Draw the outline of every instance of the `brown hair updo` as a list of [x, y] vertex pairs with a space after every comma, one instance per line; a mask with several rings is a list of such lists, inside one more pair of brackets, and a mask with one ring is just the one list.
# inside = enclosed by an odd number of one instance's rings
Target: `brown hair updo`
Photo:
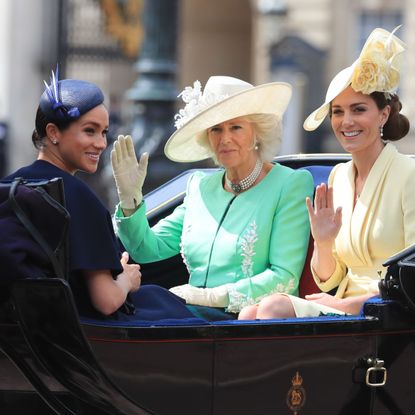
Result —
[[399, 113], [403, 107], [397, 94], [391, 94], [389, 99], [385, 97], [385, 93], [376, 91], [370, 94], [370, 95], [374, 100], [377, 106], [380, 110], [384, 108], [388, 105], [391, 107], [389, 118], [383, 127], [383, 135], [382, 139], [386, 141], [397, 141], [407, 135], [409, 131], [410, 125], [408, 118], [404, 115]]

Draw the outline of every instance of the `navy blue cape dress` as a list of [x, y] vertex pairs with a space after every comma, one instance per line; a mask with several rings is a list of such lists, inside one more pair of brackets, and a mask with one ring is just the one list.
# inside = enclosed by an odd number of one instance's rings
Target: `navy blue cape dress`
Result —
[[109, 319], [121, 321], [153, 321], [157, 320], [190, 318], [195, 317], [186, 307], [184, 301], [164, 288], [156, 285], [142, 285], [138, 291], [129, 295], [129, 305], [121, 307], [117, 312], [107, 317], [98, 312], [92, 305], [85, 280], [84, 270], [93, 270], [106, 269], [110, 270], [114, 278], [122, 271], [120, 246], [113, 230], [111, 215], [99, 199], [87, 185], [79, 179], [48, 162], [41, 160], [37, 160], [32, 164], [20, 169], [1, 180], [11, 180], [17, 177], [21, 177], [25, 179], [51, 179], [57, 177], [63, 177], [66, 207], [71, 216], [69, 227], [69, 243], [70, 257], [69, 262], [70, 272], [69, 281], [80, 316], [96, 319]]

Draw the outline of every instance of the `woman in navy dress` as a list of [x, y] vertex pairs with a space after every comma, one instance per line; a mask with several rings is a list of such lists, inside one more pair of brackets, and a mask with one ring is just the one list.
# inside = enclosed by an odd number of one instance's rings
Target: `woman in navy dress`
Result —
[[69, 228], [70, 263], [70, 273], [69, 280], [79, 312], [83, 316], [101, 319], [132, 320], [152, 320], [193, 317], [180, 298], [159, 286], [149, 285], [140, 287], [141, 281], [140, 265], [128, 264], [128, 253], [121, 253], [113, 229], [110, 214], [99, 199], [86, 184], [74, 176], [77, 171], [92, 173], [96, 172], [101, 154], [106, 148], [109, 119], [102, 92], [98, 86], [85, 81], [68, 79], [59, 81], [52, 72], [52, 78], [41, 97], [36, 116], [35, 127], [32, 137], [32, 142], [39, 152], [35, 162], [7, 176], [5, 180], [21, 177], [28, 179], [48, 179], [62, 176], [67, 209], [71, 216]]

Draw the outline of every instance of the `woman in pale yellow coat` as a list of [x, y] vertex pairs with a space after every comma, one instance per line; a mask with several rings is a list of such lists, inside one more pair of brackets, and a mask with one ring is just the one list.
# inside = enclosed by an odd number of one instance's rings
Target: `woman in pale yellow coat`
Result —
[[[315, 281], [323, 292], [310, 295], [303, 299], [283, 294], [275, 294], [263, 299], [259, 307], [248, 307], [241, 311], [239, 319], [262, 318], [307, 317], [328, 314], [358, 314], [366, 300], [378, 294], [378, 280], [386, 274], [382, 264], [387, 258], [415, 243], [415, 161], [399, 153], [390, 141], [397, 141], [409, 132], [409, 121], [400, 112], [402, 106], [398, 97], [394, 92], [399, 83], [399, 59], [406, 46], [396, 36], [382, 29], [375, 29], [369, 37], [359, 57], [353, 64], [336, 75], [329, 87], [325, 103], [308, 117], [304, 124], [306, 130], [315, 130], [329, 112], [333, 131], [342, 146], [353, 157], [349, 163], [336, 165], [329, 177], [328, 187], [324, 184], [317, 186], [314, 205], [307, 199], [311, 228], [314, 239], [314, 249], [311, 266]], [[335, 296], [325, 293], [338, 287]]]

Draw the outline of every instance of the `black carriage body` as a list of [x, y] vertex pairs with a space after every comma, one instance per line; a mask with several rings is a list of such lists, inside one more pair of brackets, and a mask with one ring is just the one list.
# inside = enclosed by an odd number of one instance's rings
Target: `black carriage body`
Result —
[[[411, 414], [415, 404], [412, 382], [403, 382], [404, 377], [415, 358], [414, 341], [415, 330], [410, 321], [388, 328], [381, 322], [401, 318], [399, 309], [391, 305], [369, 304], [369, 311], [379, 316], [344, 319], [300, 319], [296, 322], [266, 322], [247, 324], [216, 324], [207, 326], [184, 328], [163, 327], [142, 329], [128, 328], [120, 332], [118, 328], [84, 327], [95, 354], [112, 378], [131, 396], [140, 397], [139, 401], [159, 414], [269, 414], [273, 413], [336, 414], [350, 414], [354, 411], [360, 414]], [[367, 386], [366, 379], [370, 365], [369, 360], [382, 359], [387, 372], [386, 386]], [[383, 380], [383, 373], [375, 371], [368, 381], [375, 385]], [[296, 401], [292, 393], [297, 390], [301, 392], [302, 398]]]
[[[136, 328], [130, 324], [103, 324], [83, 319], [78, 333], [78, 319], [68, 284], [47, 280], [15, 290], [15, 299], [22, 309], [16, 322], [7, 319], [0, 322], [0, 336], [16, 348], [15, 352], [27, 362], [52, 392], [43, 394], [43, 400], [53, 395], [74, 413], [134, 413], [218, 415], [227, 414], [396, 414], [412, 414], [415, 407], [415, 389], [412, 378], [415, 359], [415, 317], [400, 301], [376, 299], [367, 303], [361, 316], [259, 321], [249, 322], [227, 321], [193, 325], [157, 325]], [[68, 413], [52, 405], [54, 411], [44, 404], [31, 385], [10, 361], [14, 351], [4, 350], [0, 354], [0, 414], [40, 413]], [[150, 220], [155, 221], [164, 216], [182, 200], [188, 172], [146, 196]], [[294, 168], [332, 165], [347, 160], [346, 156], [317, 155], [280, 158], [276, 161]], [[142, 267], [152, 282], [168, 270], [172, 280], [184, 271], [179, 257]], [[106, 393], [115, 404], [116, 412], [104, 403], [97, 409], [91, 409], [105, 401], [100, 394]], [[39, 314], [56, 316], [48, 321], [38, 318]], [[26, 304], [38, 295], [31, 306]], [[136, 409], [129, 399], [137, 403]]]

